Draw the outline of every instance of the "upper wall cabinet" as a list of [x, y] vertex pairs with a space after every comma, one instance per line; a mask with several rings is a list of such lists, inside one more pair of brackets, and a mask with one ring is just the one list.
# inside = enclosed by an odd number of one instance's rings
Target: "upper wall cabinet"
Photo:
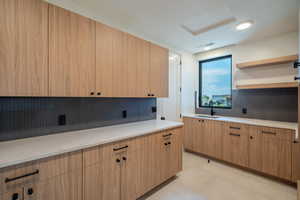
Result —
[[96, 23], [96, 95], [99, 96], [108, 97], [112, 97], [113, 93], [112, 87], [113, 83], [113, 49], [112, 45], [113, 39], [113, 32], [116, 31], [116, 30], [105, 25], [98, 23]]
[[95, 22], [89, 19], [63, 9], [55, 6], [50, 5], [49, 14], [49, 88], [50, 96], [75, 96], [79, 97], [83, 96], [91, 96], [95, 95], [95, 42]]
[[150, 94], [151, 96], [160, 97], [168, 97], [168, 87], [169, 81], [168, 77], [169, 77], [168, 71], [169, 63], [168, 56], [169, 52], [168, 50], [157, 45], [151, 44], [150, 53]]
[[40, 0], [1, 0], [0, 3], [0, 80], [0, 96], [48, 96], [48, 62], [47, 64], [48, 56], [48, 4]]

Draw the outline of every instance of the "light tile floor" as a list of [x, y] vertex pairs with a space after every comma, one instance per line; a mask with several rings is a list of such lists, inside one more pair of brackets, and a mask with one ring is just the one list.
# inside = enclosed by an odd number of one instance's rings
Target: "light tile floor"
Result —
[[188, 153], [184, 153], [183, 160], [184, 168], [182, 172], [178, 174], [178, 177], [168, 182], [141, 198], [141, 200], [297, 200], [297, 191], [295, 187], [288, 185], [248, 172], [214, 161], [208, 163], [206, 159], [194, 154]]

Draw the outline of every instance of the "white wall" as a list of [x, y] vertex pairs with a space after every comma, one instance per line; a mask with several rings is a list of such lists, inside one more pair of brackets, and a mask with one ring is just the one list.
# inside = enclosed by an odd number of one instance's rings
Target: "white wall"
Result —
[[182, 102], [182, 113], [194, 113], [195, 111], [194, 98], [194, 94], [196, 86], [197, 85], [196, 80], [195, 71], [197, 67], [197, 63], [195, 58], [192, 54], [182, 53]]
[[[197, 60], [205, 60], [211, 58], [227, 55], [232, 55], [233, 59], [233, 89], [238, 84], [250, 84], [261, 83], [284, 82], [289, 82], [293, 81], [297, 71], [292, 67], [291, 63], [273, 66], [269, 66], [258, 68], [253, 68], [240, 70], [235, 67], [237, 63], [277, 57], [298, 54], [298, 45], [299, 37], [297, 32], [293, 32], [274, 37], [268, 38], [262, 40], [235, 45], [206, 52], [197, 54], [195, 56]], [[196, 69], [197, 74], [198, 69]], [[195, 78], [198, 79], [198, 76]]]

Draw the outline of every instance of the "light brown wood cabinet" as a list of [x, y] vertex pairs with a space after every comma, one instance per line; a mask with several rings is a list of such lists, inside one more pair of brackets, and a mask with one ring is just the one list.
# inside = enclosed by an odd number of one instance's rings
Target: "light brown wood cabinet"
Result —
[[0, 96], [48, 96], [48, 4], [39, 0], [0, 0], [0, 39], [1, 43], [0, 48]]
[[151, 44], [150, 49], [150, 94], [151, 96], [160, 97], [168, 97], [168, 92], [169, 76], [169, 72], [168, 68], [169, 64], [169, 60], [168, 56], [169, 52], [168, 50], [164, 48], [154, 44]]
[[262, 137], [264, 137], [260, 133], [259, 127], [255, 126], [250, 126], [249, 129], [249, 167], [255, 170], [262, 171], [263, 159], [262, 152], [263, 154], [263, 142]]
[[82, 152], [73, 152], [40, 160], [2, 169], [0, 171], [0, 196], [3, 195], [3, 200], [10, 199], [14, 199], [13, 197], [19, 196], [18, 200], [59, 200], [82, 200]]
[[292, 146], [292, 131], [288, 130], [271, 128], [264, 128], [266, 127], [260, 129], [260, 132], [262, 135], [263, 144], [262, 149], [262, 159], [263, 163], [262, 170], [265, 173], [289, 180], [291, 179], [291, 172], [292, 154], [291, 150]]
[[[300, 180], [300, 142], [298, 141], [294, 141], [292, 145], [292, 180], [296, 182], [298, 180]], [[300, 185], [297, 186], [300, 187]]]
[[223, 122], [208, 120], [206, 120], [205, 123], [205, 127], [204, 146], [204, 153], [205, 153], [210, 156], [220, 159], [222, 159], [222, 155], [223, 151], [222, 146], [223, 148], [223, 137], [225, 133], [224, 124]]
[[182, 127], [173, 129], [114, 143], [94, 147], [75, 152], [69, 153], [6, 168], [0, 169], [0, 194], [1, 200], [12, 199], [14, 195], [18, 195], [18, 200], [103, 200], [111, 199], [118, 200], [131, 200], [136, 199], [173, 176], [182, 170]]
[[[128, 200], [136, 199], [163, 182], [169, 178], [175, 175], [182, 170], [182, 136], [181, 129], [175, 129], [164, 132], [155, 133], [148, 136], [144, 136], [108, 145], [88, 149], [83, 151], [84, 169], [84, 179], [83, 183], [84, 189], [84, 200], [99, 200], [103, 199]], [[165, 143], [171, 143], [166, 145]]]
[[[203, 154], [241, 166], [255, 170], [270, 175], [278, 177], [282, 179], [294, 181], [299, 180], [300, 174], [300, 164], [299, 160], [300, 150], [299, 143], [293, 141], [294, 135], [294, 131], [287, 129], [273, 128], [258, 126], [247, 125], [239, 123], [231, 123], [211, 120], [207, 120], [184, 117], [184, 148], [191, 151]], [[199, 137], [198, 133], [201, 133], [202, 137]], [[203, 148], [199, 148], [199, 146], [203, 146]]]
[[49, 86], [50, 96], [90, 96], [93, 92], [94, 94], [95, 80], [95, 22], [91, 20], [56, 6], [49, 5]]
[[218, 122], [210, 120], [196, 119], [185, 117], [184, 120], [184, 147], [189, 150], [211, 156], [217, 158], [222, 159], [222, 152], [224, 129], [224, 122]]
[[205, 145], [204, 141], [205, 125], [204, 127], [205, 120], [201, 119], [196, 119], [184, 117], [183, 121], [184, 121], [185, 126], [184, 127], [184, 148], [198, 153], [204, 153], [204, 145]]
[[248, 166], [248, 127], [245, 125], [240, 124], [236, 123], [226, 123], [225, 128], [225, 134], [223, 140], [223, 159], [226, 161], [239, 165], [244, 166]]
[[113, 82], [113, 48], [112, 44], [113, 40], [113, 32], [117, 30], [110, 27], [100, 23], [96, 23], [96, 87], [95, 91], [97, 96], [108, 97], [112, 97], [113, 95], [113, 88], [112, 90]]
[[39, 96], [62, 97], [168, 97], [168, 63], [169, 51], [157, 45], [97, 22], [64, 9], [39, 0], [1, 0], [0, 5], [0, 25], [5, 28], [0, 30], [1, 47], [0, 62], [0, 96]]

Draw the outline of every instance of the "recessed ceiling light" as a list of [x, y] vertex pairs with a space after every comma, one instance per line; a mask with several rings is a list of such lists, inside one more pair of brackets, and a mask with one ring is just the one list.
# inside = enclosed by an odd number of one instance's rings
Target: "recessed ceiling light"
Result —
[[211, 47], [215, 44], [213, 43], [209, 43], [204, 46], [204, 50], [207, 51], [211, 49], [213, 48]]
[[243, 22], [237, 25], [236, 28], [238, 30], [244, 30], [250, 28], [253, 24], [253, 22], [251, 21], [245, 21], [247, 22]]

